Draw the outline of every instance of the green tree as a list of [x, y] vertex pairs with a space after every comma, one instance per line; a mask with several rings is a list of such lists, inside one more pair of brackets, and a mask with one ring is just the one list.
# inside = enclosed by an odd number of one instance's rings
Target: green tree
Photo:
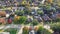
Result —
[[33, 25], [33, 26], [38, 24], [39, 22], [35, 19], [34, 19], [31, 24]]
[[53, 23], [55, 24], [51, 24], [51, 29], [56, 32], [59, 32], [60, 30], [60, 23]]
[[27, 18], [24, 16], [20, 16], [22, 17], [18, 20], [20, 24], [25, 23]]
[[4, 31], [5, 32], [9, 32], [11, 34], [16, 34], [17, 33], [17, 29], [15, 28], [9, 28]]
[[24, 27], [23, 29], [23, 33], [21, 34], [29, 34], [29, 30], [28, 27]]
[[37, 29], [37, 34], [43, 34], [43, 30], [44, 30], [43, 26], [39, 26], [38, 31]]
[[25, 13], [26, 14], [30, 14], [31, 12], [31, 11], [27, 6], [25, 10], [24, 9]]
[[3, 1], [5, 0], [0, 0]]
[[16, 20], [15, 19], [14, 24], [24, 24], [27, 18], [24, 16], [22, 16], [18, 19], [20, 20]]
[[45, 13], [41, 10], [39, 10], [37, 12], [39, 15], [43, 15]]
[[39, 26], [38, 31], [37, 29], [37, 34], [52, 34], [49, 30], [44, 28], [43, 26]]
[[24, 15], [24, 11], [22, 10], [23, 11], [18, 10], [14, 13], [17, 14], [19, 16], [20, 16]]

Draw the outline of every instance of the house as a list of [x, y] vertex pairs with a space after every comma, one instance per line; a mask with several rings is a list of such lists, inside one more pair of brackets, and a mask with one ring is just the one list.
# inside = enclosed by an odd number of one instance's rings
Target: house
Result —
[[52, 14], [50, 17], [51, 19], [55, 21], [57, 18], [57, 14]]
[[42, 17], [42, 18], [45, 22], [53, 20], [46, 14], [45, 13]]
[[6, 3], [4, 1], [0, 1], [0, 6], [6, 6]]
[[24, 10], [26, 8], [24, 7], [18, 7], [19, 10]]
[[29, 23], [33, 21], [33, 17], [28, 15], [27, 16], [27, 22], [29, 22]]
[[6, 14], [9, 14], [13, 12], [10, 10], [5, 10]]
[[38, 22], [42, 22], [43, 20], [41, 16], [39, 15], [35, 15], [37, 16], [33, 16], [33, 18], [38, 20]]
[[12, 8], [15, 12], [18, 8], [19, 7], [12, 7]]
[[31, 14], [36, 15], [37, 15], [37, 10], [41, 8], [38, 7], [30, 7], [31, 11], [32, 10]]

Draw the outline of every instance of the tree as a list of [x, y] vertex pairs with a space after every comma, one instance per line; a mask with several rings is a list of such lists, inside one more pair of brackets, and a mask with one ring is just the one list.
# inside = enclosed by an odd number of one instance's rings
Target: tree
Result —
[[5, 0], [0, 0], [3, 1]]
[[43, 15], [45, 13], [41, 10], [39, 10], [37, 12], [39, 15]]
[[56, 32], [60, 33], [60, 23], [55, 23], [50, 25], [52, 30], [56, 33]]
[[52, 8], [50, 4], [49, 4], [43, 7], [43, 9], [45, 14], [49, 14], [51, 10], [51, 8]]
[[23, 30], [22, 34], [29, 34], [29, 30], [28, 27], [24, 27]]
[[21, 4], [23, 6], [27, 5], [26, 4], [26, 0], [23, 0]]
[[47, 10], [50, 10], [51, 9], [51, 5], [49, 4], [45, 6]]
[[17, 18], [19, 19], [18, 20], [14, 20], [14, 23], [17, 24], [22, 24], [23, 23], [24, 24], [27, 18], [25, 16], [21, 16]]
[[49, 0], [46, 2], [53, 3], [53, 0]]
[[[37, 34], [52, 34], [53, 31], [50, 29], [45, 29], [44, 26], [39, 26], [37, 32]], [[51, 31], [52, 31], [52, 32], [51, 33]]]
[[22, 16], [24, 13], [23, 9], [22, 11], [17, 10], [15, 13], [16, 14], [20, 16]]
[[26, 19], [28, 19], [24, 16], [20, 16], [22, 17], [18, 20], [20, 24], [25, 23]]
[[38, 24], [39, 22], [35, 19], [34, 19], [31, 24], [33, 24], [33, 26]]
[[25, 11], [24, 9], [25, 13], [26, 14], [30, 14], [31, 12], [31, 10], [30, 9], [26, 7]]

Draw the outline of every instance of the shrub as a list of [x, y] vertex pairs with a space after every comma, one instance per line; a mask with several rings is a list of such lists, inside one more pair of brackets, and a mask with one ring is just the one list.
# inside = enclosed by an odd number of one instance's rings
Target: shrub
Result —
[[13, 28], [9, 28], [4, 31], [5, 32], [9, 32], [11, 34], [16, 34], [17, 33], [17, 29]]
[[51, 24], [51, 29], [56, 32], [60, 32], [60, 23], [57, 24], [56, 22], [55, 24]]
[[47, 30], [48, 29], [44, 29], [43, 32], [43, 34], [52, 34], [53, 32], [51, 29]]
[[24, 13], [24, 11], [17, 10], [15, 13], [16, 14], [19, 16], [22, 16]]
[[25, 22], [27, 18], [25, 16], [21, 16], [19, 19], [14, 21], [15, 24], [20, 24], [25, 23]]
[[24, 27], [23, 29], [23, 33], [21, 34], [29, 34], [29, 30], [28, 27]]
[[38, 26], [40, 27], [37, 27], [37, 29], [35, 29], [37, 33], [38, 34], [52, 34], [52, 30], [50, 29], [46, 29], [42, 26]]
[[37, 29], [37, 34], [42, 34], [44, 29], [43, 26], [39, 26], [38, 31]]
[[33, 24], [33, 26], [37, 25], [39, 22], [35, 19], [34, 19], [31, 24]]
[[37, 12], [39, 15], [43, 15], [45, 13], [41, 10], [39, 10]]

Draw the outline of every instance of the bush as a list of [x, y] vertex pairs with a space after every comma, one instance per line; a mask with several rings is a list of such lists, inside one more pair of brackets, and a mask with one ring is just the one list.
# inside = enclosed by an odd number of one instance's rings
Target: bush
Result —
[[19, 21], [18, 21], [20, 18], [20, 16], [15, 16], [14, 18], [14, 22], [13, 20], [14, 24], [19, 24]]
[[57, 24], [56, 22], [55, 24], [51, 24], [51, 29], [55, 32], [60, 32], [60, 23]]
[[39, 22], [35, 19], [36, 20], [33, 20], [31, 24], [33, 24], [33, 26], [38, 25]]
[[41, 10], [39, 10], [37, 12], [39, 15], [43, 15], [45, 13]]
[[39, 26], [38, 31], [37, 29], [37, 34], [42, 34], [44, 29], [43, 26]]
[[[37, 34], [52, 34], [52, 32], [49, 31], [53, 31], [51, 29], [48, 30], [48, 29], [45, 29], [43, 26], [39, 26], [39, 27], [37, 27], [35, 30], [38, 30], [36, 31], [37, 32]], [[37, 29], [38, 28], [38, 29]]]
[[25, 23], [25, 22], [27, 18], [24, 16], [22, 16], [19, 21], [21, 23]]
[[48, 29], [44, 29], [43, 32], [43, 34], [52, 34], [53, 33], [51, 29], [47, 30]]
[[56, 21], [59, 22], [60, 22], [60, 18], [57, 18]]
[[23, 29], [23, 33], [21, 34], [29, 34], [29, 32], [28, 27], [24, 27]]
[[5, 32], [9, 32], [11, 34], [16, 34], [17, 33], [17, 29], [13, 28], [9, 28], [4, 31]]
[[25, 7], [24, 13], [30, 15], [31, 11], [32, 10], [28, 8], [30, 7]]
[[24, 24], [27, 18], [25, 16], [21, 16], [19, 19], [14, 21], [15, 24], [22, 24], [23, 23]]
[[18, 16], [22, 16], [24, 13], [24, 11], [20, 11], [18, 10], [14, 13], [18, 15]]

